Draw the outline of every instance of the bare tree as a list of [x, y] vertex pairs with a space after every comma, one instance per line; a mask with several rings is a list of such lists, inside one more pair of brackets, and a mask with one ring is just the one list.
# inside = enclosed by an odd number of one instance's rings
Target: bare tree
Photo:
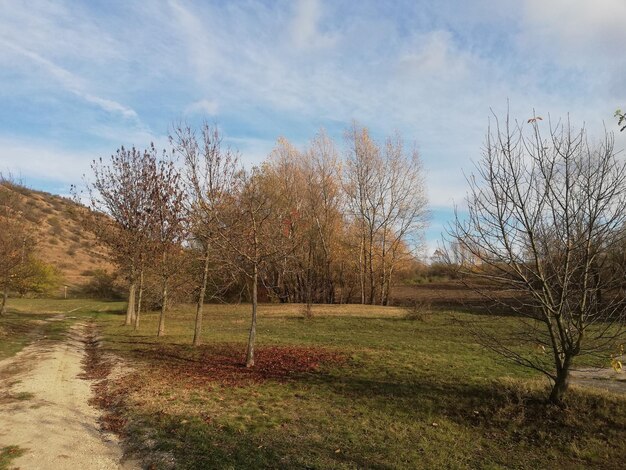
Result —
[[275, 239], [275, 234], [270, 227], [273, 213], [272, 200], [269, 195], [261, 170], [255, 167], [250, 171], [241, 171], [237, 173], [236, 184], [229, 200], [225, 200], [222, 209], [217, 212], [219, 218], [218, 245], [228, 256], [229, 263], [236, 269], [244, 275], [248, 282], [252, 305], [250, 326], [246, 357], [246, 367], [252, 367], [255, 363], [255, 353], [258, 299], [258, 288], [260, 277], [260, 272], [264, 264], [277, 255], [281, 242]]
[[359, 276], [361, 296], [361, 303], [374, 303], [376, 282], [374, 259], [375, 241], [380, 225], [380, 216], [382, 200], [381, 195], [381, 183], [384, 171], [379, 147], [371, 137], [368, 130], [354, 123], [351, 129], [346, 132], [346, 138], [349, 148], [346, 164], [345, 185], [349, 207], [355, 224], [359, 227], [360, 238], [359, 243]]
[[219, 247], [220, 212], [232, 193], [236, 182], [236, 177], [239, 171], [239, 156], [237, 152], [223, 146], [222, 137], [217, 127], [203, 123], [199, 138], [192, 128], [186, 125], [177, 125], [174, 129], [170, 141], [175, 151], [185, 162], [185, 182], [187, 186], [187, 206], [191, 236], [201, 253], [203, 267], [197, 300], [193, 345], [198, 346], [201, 342], [203, 307], [207, 293], [207, 288], [212, 276], [211, 267], [214, 266], [222, 283], [214, 283], [213, 296], [217, 296], [230, 285], [230, 279], [221, 268], [224, 264]]
[[414, 148], [407, 152], [403, 141], [399, 135], [387, 139], [383, 148], [373, 140], [366, 128], [354, 124], [346, 134], [349, 149], [347, 158], [344, 185], [353, 222], [360, 232], [359, 260], [360, 272], [361, 302], [373, 304], [377, 296], [381, 304], [386, 305], [389, 299], [394, 270], [401, 255], [411, 251], [406, 249], [408, 245], [417, 246], [418, 236], [426, 221], [427, 214], [425, 193], [420, 160]]
[[[625, 304], [623, 289], [625, 264], [612, 254], [623, 250], [626, 218], [626, 165], [617, 158], [612, 135], [606, 133], [602, 142], [593, 146], [588, 143], [585, 130], [574, 130], [569, 123], [542, 123], [541, 117], [532, 117], [526, 127], [507, 118], [501, 126], [496, 116], [495, 127], [489, 127], [483, 156], [476, 166], [476, 173], [468, 178], [467, 217], [458, 215], [449, 233], [464, 253], [463, 258], [473, 261], [458, 264], [464, 274], [482, 278], [490, 285], [518, 294], [509, 300], [500, 297], [493, 299], [517, 314], [520, 325], [511, 342], [488, 333], [485, 328], [474, 328], [483, 344], [519, 364], [538, 370], [547, 376], [553, 384], [549, 401], [560, 404], [566, 392], [574, 359], [581, 354], [592, 354], [611, 346], [623, 332]], [[485, 296], [490, 297], [493, 291], [477, 287]]]
[[162, 337], [165, 333], [165, 320], [168, 303], [168, 292], [169, 282], [173, 275], [181, 268], [176, 261], [183, 248], [182, 243], [185, 236], [186, 223], [185, 196], [180, 174], [172, 161], [165, 158], [161, 160], [153, 162], [149, 195], [150, 207], [149, 243], [153, 245], [157, 267], [161, 280], [161, 310], [157, 335]]
[[380, 228], [380, 264], [379, 287], [380, 305], [387, 305], [391, 297], [392, 280], [398, 263], [410, 256], [420, 245], [419, 237], [427, 221], [427, 201], [421, 163], [415, 147], [407, 152], [405, 145], [399, 134], [392, 138], [388, 138], [385, 144], [383, 156], [384, 166], [383, 178], [381, 183]]
[[305, 168], [306, 186], [306, 202], [307, 215], [311, 222], [312, 228], [310, 238], [316, 240], [319, 253], [313, 258], [314, 263], [321, 272], [317, 277], [321, 279], [321, 285], [322, 294], [318, 301], [333, 303], [335, 299], [335, 280], [333, 274], [333, 267], [338, 257], [338, 246], [343, 237], [342, 231], [344, 223], [344, 197], [341, 186], [341, 175], [338, 155], [333, 142], [322, 129], [315, 137], [308, 150]]
[[[150, 196], [153, 190], [150, 186], [154, 183], [154, 163], [157, 158], [155, 146], [151, 146], [149, 150], [143, 151], [133, 148], [129, 150], [122, 147], [107, 160], [100, 159], [92, 161], [93, 182], [86, 182], [89, 208], [90, 212], [81, 219], [88, 229], [95, 234], [99, 242], [108, 247], [113, 261], [123, 272], [129, 284], [128, 301], [125, 324], [130, 325], [134, 320], [135, 312], [137, 284], [141, 282], [151, 246], [147, 241], [148, 233], [152, 215]], [[75, 198], [80, 201], [80, 196], [75, 190]]]

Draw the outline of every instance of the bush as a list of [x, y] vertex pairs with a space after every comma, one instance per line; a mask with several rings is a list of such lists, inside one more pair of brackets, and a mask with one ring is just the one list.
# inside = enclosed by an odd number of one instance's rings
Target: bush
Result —
[[116, 281], [117, 276], [101, 269], [96, 269], [91, 272], [91, 280], [82, 289], [82, 293], [87, 296], [100, 299], [115, 300], [121, 299], [124, 297], [124, 293]]
[[63, 277], [57, 267], [34, 258], [29, 258], [22, 269], [22, 273], [18, 277], [13, 288], [21, 295], [25, 295], [29, 293], [33, 293], [37, 295], [48, 296], [54, 294], [63, 284]]

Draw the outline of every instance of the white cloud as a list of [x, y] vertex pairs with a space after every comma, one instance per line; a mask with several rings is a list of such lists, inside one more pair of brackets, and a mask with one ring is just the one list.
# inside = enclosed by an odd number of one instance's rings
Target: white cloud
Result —
[[465, 52], [460, 51], [454, 46], [450, 33], [445, 31], [435, 31], [415, 36], [403, 55], [398, 58], [398, 65], [400, 73], [409, 75], [414, 80], [419, 77], [432, 78], [439, 80], [451, 80], [461, 81], [467, 76], [472, 58]]
[[190, 115], [197, 114], [201, 114], [210, 116], [214, 116], [218, 114], [219, 105], [216, 101], [207, 99], [203, 99], [192, 103], [186, 107], [184, 113]]
[[10, 173], [14, 175], [73, 184], [79, 183], [83, 175], [88, 173], [91, 161], [98, 156], [89, 152], [79, 152], [67, 150], [44, 143], [27, 143], [23, 141], [8, 138], [0, 137], [0, 172]]
[[520, 40], [531, 52], [539, 55], [550, 54], [550, 58], [566, 65], [585, 67], [589, 62], [596, 63], [610, 59], [624, 63], [623, 50], [626, 40], [626, 3], [622, 0], [552, 0], [548, 2], [541, 0], [527, 0], [524, 4], [523, 28], [520, 32]]
[[319, 28], [319, 24], [322, 17], [322, 12], [323, 6], [319, 0], [298, 0], [295, 4], [294, 15], [290, 27], [292, 37], [296, 46], [303, 49], [312, 48], [324, 48], [333, 46], [336, 42], [337, 37], [327, 33], [322, 33]]
[[176, 0], [169, 0], [168, 4], [177, 29], [182, 37], [185, 45], [187, 56], [196, 72], [198, 79], [210, 76], [217, 71], [219, 64], [219, 58], [214, 47], [215, 40], [210, 32], [214, 29], [210, 26], [218, 24], [215, 18], [211, 18], [211, 23], [204, 22], [201, 15], [196, 11], [180, 2]]

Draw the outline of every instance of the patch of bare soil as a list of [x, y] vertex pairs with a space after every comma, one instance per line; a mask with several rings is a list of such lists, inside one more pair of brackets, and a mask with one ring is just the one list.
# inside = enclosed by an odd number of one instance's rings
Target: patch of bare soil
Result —
[[62, 342], [39, 341], [26, 348], [16, 357], [0, 362], [0, 372], [2, 393], [16, 398], [0, 403], [0, 447], [13, 445], [27, 451], [13, 462], [16, 467], [27, 469], [106, 469], [136, 468], [133, 462], [124, 462], [121, 448], [115, 435], [101, 432], [99, 424], [100, 412], [88, 403], [93, 395], [91, 388], [93, 381], [81, 379], [85, 344], [86, 325], [76, 324], [71, 329], [66, 339]]
[[[572, 372], [572, 382], [578, 385], [600, 389], [616, 393], [626, 394], [626, 370], [617, 371], [611, 368], [586, 368]], [[626, 357], [621, 357], [622, 363], [626, 363]]]

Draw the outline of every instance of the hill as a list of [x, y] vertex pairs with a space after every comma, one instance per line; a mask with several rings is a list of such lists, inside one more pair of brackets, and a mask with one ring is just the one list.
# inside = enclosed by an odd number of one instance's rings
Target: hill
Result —
[[86, 209], [68, 198], [24, 187], [20, 185], [3, 183], [4, 188], [15, 193], [17, 206], [21, 215], [34, 234], [36, 242], [35, 255], [38, 259], [54, 266], [62, 273], [64, 284], [68, 286], [69, 293], [82, 287], [91, 280], [94, 271], [100, 269], [111, 271], [113, 266], [107, 261], [106, 252], [97, 244], [94, 235], [83, 229], [79, 219]]

